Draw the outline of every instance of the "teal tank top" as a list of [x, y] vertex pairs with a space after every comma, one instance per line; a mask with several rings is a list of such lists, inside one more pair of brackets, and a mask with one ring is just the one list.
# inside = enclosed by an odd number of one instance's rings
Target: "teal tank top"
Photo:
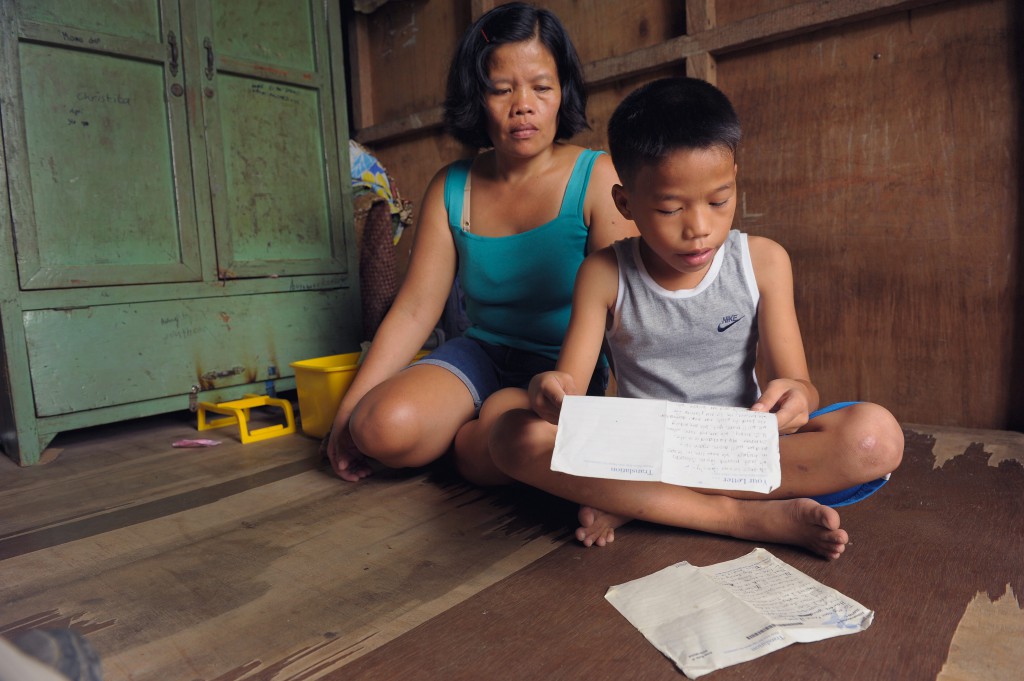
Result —
[[586, 254], [588, 231], [583, 218], [583, 205], [594, 161], [603, 152], [584, 150], [577, 159], [565, 191], [559, 213], [555, 219], [523, 233], [500, 237], [485, 237], [466, 231], [461, 227], [464, 189], [472, 160], [457, 161], [450, 166], [445, 179], [444, 198], [450, 227], [458, 254], [458, 270], [470, 326], [464, 335], [485, 342], [533, 352], [556, 360], [569, 322], [573, 286], [577, 271]]

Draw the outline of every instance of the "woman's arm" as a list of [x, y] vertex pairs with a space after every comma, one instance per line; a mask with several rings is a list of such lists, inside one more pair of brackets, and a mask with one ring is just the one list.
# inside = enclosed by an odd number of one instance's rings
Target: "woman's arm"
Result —
[[538, 375], [531, 383], [530, 390], [531, 405], [540, 417], [556, 424], [563, 396], [585, 394], [600, 353], [609, 314], [614, 306], [618, 289], [617, 259], [611, 248], [605, 248], [587, 257], [578, 271], [574, 290], [572, 309], [568, 328], [555, 370]]
[[810, 412], [817, 408], [819, 398], [817, 389], [811, 382], [795, 308], [792, 267], [789, 256], [783, 247], [774, 241], [762, 237], [750, 236], [748, 240], [752, 262], [760, 295], [758, 318], [759, 337], [758, 354], [765, 371], [766, 385], [762, 396], [754, 406], [754, 410], [776, 412], [781, 433], [793, 432], [806, 423]]
[[344, 425], [358, 402], [367, 392], [406, 366], [420, 348], [439, 320], [454, 280], [457, 258], [454, 242], [448, 224], [443, 199], [443, 189], [447, 167], [435, 175], [425, 193], [417, 223], [408, 270], [396, 298], [372, 340], [370, 349], [340, 404], [335, 426]]

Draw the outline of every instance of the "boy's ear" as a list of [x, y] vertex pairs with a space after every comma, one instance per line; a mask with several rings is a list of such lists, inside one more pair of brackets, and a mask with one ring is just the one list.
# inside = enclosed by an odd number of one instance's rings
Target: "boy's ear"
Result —
[[612, 188], [612, 197], [617, 209], [624, 218], [632, 221], [633, 219], [629, 206], [628, 196], [627, 192], [623, 186], [619, 184], [615, 184]]

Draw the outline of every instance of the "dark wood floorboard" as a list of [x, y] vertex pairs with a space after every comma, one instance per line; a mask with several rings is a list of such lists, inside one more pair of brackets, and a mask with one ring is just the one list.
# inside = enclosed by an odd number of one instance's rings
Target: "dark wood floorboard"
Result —
[[5, 459], [0, 470], [0, 635], [12, 636], [32, 627], [72, 627], [85, 634], [101, 654], [107, 680], [312, 679], [361, 656], [548, 553], [568, 538], [574, 509], [527, 490], [484, 491], [463, 483], [443, 463], [422, 471], [383, 472], [355, 486], [337, 479], [319, 462], [318, 442], [299, 434], [243, 445], [227, 430], [201, 434], [222, 440], [222, 445], [207, 449], [172, 449], [174, 440], [197, 437], [192, 416], [150, 419], [60, 436], [61, 457], [47, 466], [21, 470]]
[[[1024, 475], [1024, 435], [996, 435], [993, 448], [972, 439], [972, 431], [947, 431], [939, 446], [964, 442], [959, 454], [936, 468], [933, 453], [937, 440], [929, 434], [908, 429], [905, 461], [890, 483], [871, 499], [840, 510], [854, 543], [840, 560], [831, 563], [786, 546], [765, 545], [774, 555], [876, 611], [874, 623], [865, 632], [809, 644], [794, 645], [754, 661], [714, 672], [714, 680], [865, 679], [936, 680], [946, 663], [953, 637], [972, 601], [1010, 603], [1009, 618], [994, 619], [984, 607], [979, 615], [983, 650], [966, 651], [979, 659], [960, 679], [1019, 679], [1024, 661], [1024, 613], [1020, 610], [1024, 589]], [[636, 523], [619, 530], [615, 543], [602, 549], [585, 549], [570, 543], [327, 678], [354, 681], [377, 679], [558, 679], [562, 680], [679, 679], [683, 675], [603, 598], [607, 588], [651, 573], [682, 560], [701, 566], [747, 554], [756, 544]]]

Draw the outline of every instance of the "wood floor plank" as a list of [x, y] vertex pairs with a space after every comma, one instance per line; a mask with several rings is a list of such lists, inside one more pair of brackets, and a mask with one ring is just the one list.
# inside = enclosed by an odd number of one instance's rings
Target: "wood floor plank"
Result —
[[[145, 501], [111, 508], [97, 501], [88, 520], [53, 510], [53, 527], [22, 530], [23, 541], [90, 525], [92, 530], [31, 546], [0, 560], [0, 634], [10, 635], [32, 627], [71, 625], [85, 634], [102, 655], [107, 680], [185, 679], [307, 679], [337, 669], [531, 563], [566, 541], [570, 529], [539, 508], [550, 503], [527, 491], [486, 491], [462, 483], [443, 464], [421, 472], [386, 472], [353, 485], [337, 479], [316, 461], [316, 442], [281, 437], [263, 449], [271, 462], [236, 460], [232, 473], [221, 459], [228, 450], [210, 449], [203, 460], [207, 470], [185, 474], [200, 490], [182, 491], [189, 483], [164, 484], [158, 480], [140, 495]], [[164, 453], [157, 451], [128, 464], [170, 476]], [[125, 474], [129, 482], [110, 480], [113, 490], [138, 489], [137, 470]], [[65, 484], [77, 484], [91, 472], [79, 469], [65, 474]], [[261, 451], [256, 443], [243, 447], [246, 457]], [[77, 514], [90, 505], [73, 501]], [[571, 508], [562, 506], [565, 521], [571, 520]], [[38, 494], [46, 490], [42, 482], [32, 482]]]
[[[186, 412], [63, 434], [56, 440], [62, 451], [60, 458], [50, 465], [20, 469], [8, 459], [0, 456], [0, 544], [7, 538], [49, 527], [54, 527], [102, 514], [188, 493], [298, 462], [315, 465], [318, 443], [313, 439], [295, 435], [242, 445], [236, 432], [218, 430], [200, 434], [195, 429], [195, 417]], [[198, 438], [201, 434], [223, 443], [213, 448], [173, 448], [172, 443], [180, 439]]]

